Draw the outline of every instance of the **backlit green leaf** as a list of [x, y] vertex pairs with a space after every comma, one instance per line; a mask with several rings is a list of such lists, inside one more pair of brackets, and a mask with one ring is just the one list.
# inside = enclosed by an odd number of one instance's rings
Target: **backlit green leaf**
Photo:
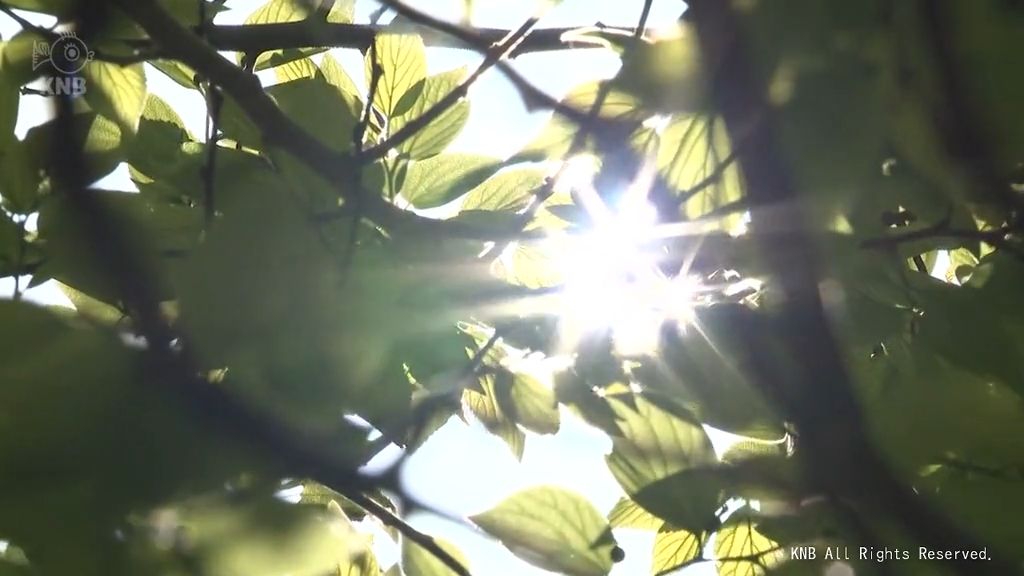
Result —
[[146, 80], [143, 64], [123, 65], [97, 61], [93, 61], [85, 66], [83, 73], [86, 83], [85, 99], [96, 112], [115, 122], [126, 133], [134, 134], [138, 128], [138, 124], [146, 102]]
[[[380, 34], [375, 37], [374, 49], [367, 51], [365, 59], [365, 77], [368, 86], [373, 75], [374, 65], [380, 65], [381, 74], [374, 100], [374, 104], [386, 115], [392, 118], [405, 114], [423, 91], [423, 83], [427, 69], [425, 52], [422, 40], [417, 36], [408, 35]], [[376, 62], [371, 58], [376, 54]]]
[[[304, 21], [311, 35], [315, 35], [318, 23], [326, 22], [337, 23], [351, 23], [354, 13], [355, 0], [334, 0], [330, 3], [331, 9], [326, 15], [320, 7], [321, 3], [304, 0], [270, 0], [246, 18], [245, 25], [256, 25]], [[257, 71], [295, 61], [323, 51], [323, 48], [303, 48], [265, 51], [259, 54], [254, 64]], [[240, 53], [239, 63], [243, 57]]]
[[418, 209], [431, 208], [443, 205], [466, 193], [486, 180], [499, 168], [500, 162], [496, 159], [490, 157], [470, 154], [443, 154], [422, 160], [415, 161], [411, 164], [401, 190], [402, 196]]
[[657, 575], [668, 573], [677, 568], [702, 556], [704, 539], [695, 533], [684, 530], [673, 530], [665, 526], [656, 534], [652, 558], [652, 574]]
[[617, 547], [607, 522], [590, 503], [576, 493], [564, 489], [551, 487], [536, 487], [514, 494], [491, 510], [472, 517], [472, 521], [485, 531], [495, 537], [518, 556], [539, 567], [573, 576], [604, 576], [612, 569], [613, 551]]
[[[399, 151], [413, 159], [423, 159], [441, 153], [458, 136], [468, 119], [470, 104], [466, 99], [462, 99], [446, 110], [413, 136], [398, 147]], [[401, 114], [392, 119], [390, 130], [393, 134], [411, 121], [427, 112], [430, 108], [456, 88], [467, 75], [464, 67], [430, 76], [415, 84], [397, 104], [397, 109], [401, 110]]]
[[532, 199], [534, 194], [545, 182], [545, 174], [540, 170], [533, 168], [511, 168], [503, 171], [490, 178], [470, 191], [462, 206], [462, 210], [517, 211], [526, 207]]
[[615, 413], [620, 434], [613, 436], [613, 449], [607, 460], [609, 468], [626, 493], [647, 511], [680, 527], [701, 530], [713, 523], [715, 510], [720, 506], [718, 484], [702, 474], [683, 475], [679, 473], [702, 468], [714, 464], [717, 460], [706, 433], [697, 422], [672, 415], [640, 396], [635, 396], [631, 407], [625, 400], [612, 399], [609, 403]]
[[613, 528], [630, 528], [643, 530], [656, 531], [660, 529], [665, 523], [662, 519], [656, 517], [645, 510], [628, 497], [622, 497], [610, 512], [608, 516], [610, 524]]

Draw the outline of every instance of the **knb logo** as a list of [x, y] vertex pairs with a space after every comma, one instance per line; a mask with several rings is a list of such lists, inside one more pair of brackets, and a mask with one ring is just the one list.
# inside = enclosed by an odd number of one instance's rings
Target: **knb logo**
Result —
[[85, 93], [85, 79], [78, 75], [94, 57], [94, 52], [88, 49], [85, 43], [73, 33], [62, 33], [58, 38], [49, 43], [45, 42], [36, 42], [33, 46], [33, 70], [37, 70], [48, 63], [56, 74], [45, 79], [46, 83], [45, 91], [50, 94], [57, 95], [79, 96]]

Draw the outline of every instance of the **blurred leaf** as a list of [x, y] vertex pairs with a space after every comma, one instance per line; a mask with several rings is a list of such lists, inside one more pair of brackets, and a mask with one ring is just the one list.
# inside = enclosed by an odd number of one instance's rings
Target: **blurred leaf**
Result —
[[554, 391], [546, 386], [529, 374], [519, 372], [512, 374], [511, 381], [508, 386], [498, 390], [499, 401], [506, 410], [511, 420], [529, 430], [539, 434], [554, 434], [558, 432], [560, 423], [559, 410]]
[[85, 99], [96, 112], [113, 121], [127, 134], [133, 134], [137, 131], [140, 118], [146, 102], [146, 80], [143, 64], [123, 65], [98, 61], [92, 61], [85, 66], [83, 73], [86, 83]]
[[613, 86], [636, 96], [647, 110], [666, 113], [703, 111], [707, 106], [708, 83], [703, 68], [709, 64], [702, 62], [696, 33], [691, 24], [681, 24], [675, 30], [652, 43], [640, 42], [626, 52], [626, 58], [620, 71], [613, 81]]
[[91, 297], [83, 292], [64, 284], [60, 284], [61, 291], [71, 302], [78, 313], [83, 317], [91, 321], [104, 325], [112, 326], [125, 319], [125, 314], [109, 304]]
[[179, 155], [182, 154], [182, 144], [193, 140], [182, 120], [169, 104], [157, 96], [149, 95], [142, 113], [136, 137], [131, 142], [127, 152], [127, 161], [143, 173], [155, 175], [162, 173], [168, 165], [180, 161]]
[[41, 76], [45, 69], [34, 67], [33, 53], [37, 46], [44, 44], [48, 45], [48, 41], [34, 31], [30, 30], [21, 30], [7, 41], [0, 44], [0, 72], [3, 76], [4, 82], [12, 87], [20, 87]]
[[15, 141], [10, 144], [0, 159], [0, 170], [4, 175], [4, 179], [0, 183], [0, 195], [3, 199], [3, 207], [13, 213], [26, 214], [33, 212], [37, 209], [40, 200], [39, 190], [42, 179], [42, 166], [39, 158], [33, 155], [36, 151], [30, 143], [23, 141]]
[[67, 15], [76, 4], [76, 0], [10, 0], [7, 4], [14, 8], [35, 12], [57, 15]]
[[521, 460], [525, 447], [525, 435], [507, 413], [503, 410], [499, 401], [498, 387], [508, 386], [507, 382], [497, 383], [499, 379], [508, 380], [512, 375], [504, 371], [496, 374], [487, 374], [480, 379], [480, 391], [467, 388], [462, 395], [463, 401], [472, 414], [481, 422], [488, 431], [502, 439], [509, 447], [515, 457]]
[[517, 556], [541, 568], [574, 576], [604, 576], [610, 572], [613, 562], [613, 552], [617, 547], [607, 522], [590, 503], [577, 494], [563, 489], [550, 487], [537, 487], [518, 492], [487, 512], [471, 517], [472, 521], [482, 529], [499, 540]]
[[[81, 227], [71, 205], [63, 196], [51, 198], [41, 206], [38, 225], [40, 238], [45, 244], [46, 259], [37, 272], [38, 276], [56, 279], [103, 302], [116, 303], [121, 295], [104, 267], [90, 249], [90, 244], [83, 239]], [[178, 255], [191, 249], [198, 243], [201, 226], [201, 213], [189, 207], [168, 205], [142, 195], [122, 192], [90, 191], [99, 203], [134, 240], [130, 249], [150, 264], [159, 255]], [[170, 286], [154, 278], [154, 287], [162, 298], [170, 297]]]
[[30, 129], [23, 140], [25, 149], [20, 157], [15, 153], [14, 161], [27, 162], [26, 166], [20, 167], [14, 171], [19, 175], [17, 182], [21, 186], [26, 186], [27, 189], [18, 191], [12, 196], [27, 199], [35, 196], [40, 182], [39, 171], [49, 174], [52, 170], [52, 153], [53, 137], [70, 138], [74, 146], [83, 151], [88, 181], [95, 181], [110, 173], [124, 158], [125, 151], [123, 146], [121, 129], [112, 121], [92, 113], [82, 113], [74, 115], [71, 134], [63, 133], [56, 136], [57, 123], [53, 119]]
[[[640, 110], [640, 102], [634, 97], [617, 89], [613, 88], [608, 91], [598, 112], [600, 118], [627, 120], [637, 120], [643, 118], [644, 112]], [[601, 82], [590, 82], [573, 88], [561, 102], [587, 114], [594, 107], [601, 90]]]
[[[464, 98], [439, 115], [397, 148], [400, 152], [412, 159], [424, 159], [442, 153], [459, 134], [468, 120], [470, 103]], [[456, 88], [464, 79], [467, 73], [465, 66], [430, 76], [416, 83], [401, 99], [396, 106], [396, 110], [402, 110], [392, 117], [390, 132], [395, 133], [408, 123], [421, 116]]]
[[[372, 71], [375, 64], [381, 66], [381, 76], [373, 102], [384, 114], [393, 119], [409, 112], [412, 105], [420, 98], [423, 91], [427, 68], [425, 51], [421, 37], [410, 35], [378, 34], [374, 40], [374, 49], [366, 52], [364, 63], [366, 83], [369, 84], [373, 75]], [[370, 58], [372, 54], [376, 54], [376, 63]]]
[[[431, 553], [407, 538], [402, 538], [402, 567], [406, 576], [449, 576], [455, 573]], [[469, 568], [465, 556], [451, 543], [439, 538], [433, 538], [435, 543], [451, 555], [464, 567]]]
[[500, 161], [491, 157], [468, 154], [442, 154], [427, 159], [414, 161], [411, 165], [401, 190], [402, 196], [416, 208], [423, 209], [441, 206], [459, 197], [488, 179], [500, 167]]
[[937, 8], [947, 12], [951, 30], [945, 41], [950, 43], [949, 53], [959, 73], [957, 77], [963, 84], [957, 87], [967, 98], [973, 118], [980, 120], [978, 128], [992, 148], [999, 172], [1007, 172], [1024, 159], [1024, 114], [1019, 107], [1012, 104], [1024, 98], [1024, 82], [1018, 73], [1022, 60], [1015, 46], [1024, 32], [1024, 14], [1019, 5], [995, 0], [984, 0], [968, 3], [950, 3]]
[[20, 97], [18, 85], [4, 72], [2, 64], [3, 58], [2, 54], [5, 44], [0, 42], [0, 154], [2, 156], [15, 138], [14, 131], [18, 117]]

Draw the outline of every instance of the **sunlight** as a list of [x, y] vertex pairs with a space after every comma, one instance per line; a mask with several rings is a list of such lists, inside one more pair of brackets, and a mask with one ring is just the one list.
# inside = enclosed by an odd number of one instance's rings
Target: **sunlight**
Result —
[[574, 187], [578, 201], [584, 206], [594, 223], [591, 229], [582, 234], [557, 236], [551, 239], [547, 247], [556, 257], [557, 265], [566, 280], [561, 295], [562, 334], [563, 344], [571, 348], [589, 334], [610, 331], [616, 350], [625, 355], [638, 355], [657, 351], [661, 326], [667, 321], [685, 324], [692, 319], [696, 283], [685, 275], [669, 279], [658, 268], [656, 255], [649, 247], [657, 219], [656, 211], [645, 199], [645, 190], [628, 190], [614, 210], [609, 208], [590, 186], [578, 184]]

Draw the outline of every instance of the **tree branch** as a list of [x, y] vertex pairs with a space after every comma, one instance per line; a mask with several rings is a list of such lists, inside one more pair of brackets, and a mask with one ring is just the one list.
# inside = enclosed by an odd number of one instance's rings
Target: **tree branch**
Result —
[[518, 29], [488, 50], [482, 63], [458, 86], [418, 117], [414, 118], [384, 141], [356, 157], [364, 164], [384, 157], [388, 151], [397, 147], [419, 132], [462, 99], [480, 76], [509, 54], [530, 32], [538, 22], [539, 17], [530, 17]]
[[865, 240], [861, 242], [861, 247], [871, 249], [878, 249], [892, 247], [902, 244], [922, 240], [944, 238], [968, 241], [978, 241], [986, 243], [1000, 250], [1004, 250], [1015, 257], [1024, 262], [1024, 250], [1012, 243], [1011, 236], [1019, 230], [1015, 227], [1007, 226], [988, 230], [966, 229], [956, 229], [951, 227], [949, 217], [933, 225], [918, 229]]
[[[249, 118], [260, 130], [265, 142], [286, 150], [329, 182], [348, 183], [357, 163], [353, 155], [338, 153], [311, 136], [284, 114], [264, 91], [258, 79], [235, 66], [178, 23], [151, 0], [115, 0], [122, 10], [136, 20], [155, 41], [174, 58], [179, 59], [215, 84], [234, 99]], [[401, 209], [375, 194], [369, 194], [359, 188], [338, 187], [345, 201], [354, 202], [359, 198], [366, 217], [393, 233], [415, 235], [440, 235], [489, 240], [502, 236], [502, 231], [486, 230], [460, 222], [428, 219]]]
[[[711, 73], [714, 102], [734, 142], [751, 129], [738, 157], [752, 203], [783, 206], [788, 209], [754, 214], [750, 231], [762, 241], [764, 257], [781, 292], [776, 313], [764, 318], [743, 333], [763, 388], [801, 432], [803, 469], [812, 485], [830, 497], [851, 497], [873, 510], [889, 514], [921, 542], [938, 549], [971, 546], [976, 541], [934, 511], [893, 476], [891, 471], [869, 442], [849, 376], [826, 317], [820, 293], [818, 263], [797, 188], [779, 150], [771, 119], [761, 98], [763, 92], [739, 34], [740, 26], [730, 4], [716, 0], [691, 0], [689, 16], [693, 19], [705, 62], [718, 63]], [[1017, 571], [1010, 565], [1001, 561], [970, 565], [970, 573], [1009, 574]], [[778, 351], [764, 345], [768, 338], [781, 342], [792, 362], [780, 361]], [[784, 245], [764, 231], [791, 229], [790, 241]]]
[[[280, 49], [318, 47], [347, 48], [366, 50], [372, 43], [377, 34], [410, 32], [405, 27], [300, 21], [296, 22], [253, 25], [216, 25], [207, 27], [207, 36], [212, 46], [219, 50], [243, 52], [262, 52]], [[527, 38], [510, 53], [510, 57], [529, 53], [594, 48], [599, 48], [597, 44], [564, 39], [565, 34], [572, 32], [574, 28], [546, 28], [538, 30]], [[490, 28], [476, 28], [473, 42], [476, 46], [497, 44], [513, 31]], [[463, 48], [466, 43], [449, 41], [440, 36], [427, 35], [423, 39], [428, 46]], [[608, 30], [631, 34], [632, 29], [608, 26]]]

